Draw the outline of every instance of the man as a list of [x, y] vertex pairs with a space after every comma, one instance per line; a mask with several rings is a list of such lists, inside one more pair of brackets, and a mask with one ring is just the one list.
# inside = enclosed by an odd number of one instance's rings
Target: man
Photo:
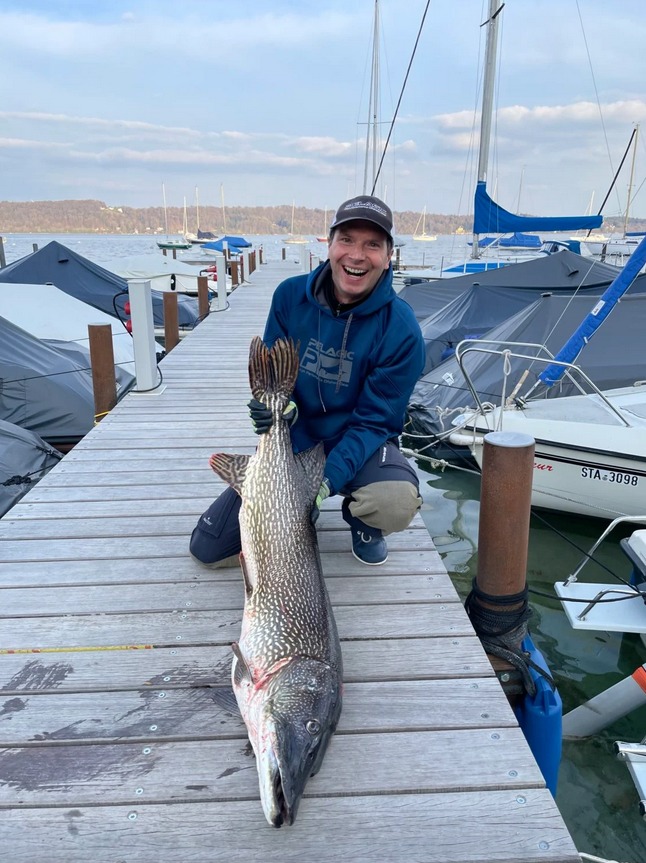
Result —
[[[295, 276], [282, 282], [274, 293], [263, 339], [269, 347], [279, 338], [290, 338], [300, 345], [300, 366], [292, 404], [285, 416], [290, 422], [293, 449], [298, 453], [323, 440], [326, 454], [325, 477], [311, 513], [316, 522], [322, 502], [328, 495], [343, 494], [342, 516], [351, 528], [353, 555], [368, 565], [381, 565], [387, 558], [386, 535], [406, 528], [422, 504], [416, 473], [399, 449], [398, 443], [410, 394], [423, 369], [425, 357], [424, 340], [412, 309], [394, 293], [392, 283], [393, 226], [391, 209], [377, 197], [362, 195], [342, 203], [330, 228], [328, 259], [310, 274]], [[190, 550], [195, 559], [208, 566], [226, 565], [240, 550], [238, 519], [241, 498], [229, 487], [201, 517], [191, 537]], [[272, 421], [270, 410], [254, 399], [248, 404], [254, 428], [258, 434], [268, 432]]]

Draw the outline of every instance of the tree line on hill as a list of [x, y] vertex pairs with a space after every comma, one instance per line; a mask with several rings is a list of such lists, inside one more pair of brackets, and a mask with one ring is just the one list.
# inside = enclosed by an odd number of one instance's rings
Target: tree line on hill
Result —
[[[166, 231], [163, 207], [136, 208], [123, 206], [111, 207], [98, 200], [66, 200], [20, 202], [0, 201], [0, 235], [14, 233], [56, 233], [139, 234], [164, 235]], [[286, 235], [292, 231], [292, 204], [286, 204], [270, 207], [200, 206], [199, 217], [195, 206], [186, 207], [188, 232], [196, 233], [198, 228], [218, 234], [247, 235]], [[293, 213], [293, 234], [323, 236], [334, 214], [318, 208], [295, 207]], [[426, 232], [430, 234], [448, 234], [470, 230], [472, 217], [468, 215], [449, 215], [428, 213], [426, 217]], [[410, 211], [401, 211], [394, 214], [396, 233], [403, 235], [412, 235], [420, 231], [421, 213]], [[184, 209], [179, 207], [167, 207], [168, 235], [177, 235], [183, 233]], [[621, 232], [623, 225], [620, 218], [604, 222], [601, 230], [608, 232]], [[646, 220], [632, 219], [629, 223], [629, 230], [646, 230]]]

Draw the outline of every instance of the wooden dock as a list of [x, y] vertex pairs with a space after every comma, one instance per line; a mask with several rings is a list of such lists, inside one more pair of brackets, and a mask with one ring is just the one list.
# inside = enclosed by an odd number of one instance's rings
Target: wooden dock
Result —
[[239, 635], [243, 594], [239, 569], [207, 570], [190, 559], [187, 542], [198, 517], [223, 487], [206, 464], [212, 451], [252, 452], [256, 442], [247, 416], [249, 339], [262, 331], [274, 286], [299, 268], [290, 260], [261, 266], [231, 297], [228, 311], [210, 314], [161, 364], [165, 389], [159, 394], [130, 394], [0, 522], [0, 846], [11, 863], [207, 863], [245, 861], [316, 863], [500, 863], [504, 861], [577, 863], [579, 856], [420, 516], [407, 531], [389, 537], [390, 560], [376, 571], [354, 560], [338, 497], [329, 501], [318, 523], [322, 559], [341, 638], [346, 682], [342, 717], [319, 774], [309, 782], [295, 825], [277, 831], [266, 824], [259, 801], [257, 773], [242, 720], [230, 701], [230, 643]]

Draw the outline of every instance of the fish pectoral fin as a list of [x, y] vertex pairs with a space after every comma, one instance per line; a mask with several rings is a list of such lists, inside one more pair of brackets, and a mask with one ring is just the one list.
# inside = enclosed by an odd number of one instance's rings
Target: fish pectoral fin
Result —
[[232, 648], [235, 657], [234, 661], [233, 678], [234, 685], [240, 685], [246, 682], [252, 684], [253, 680], [250, 670], [243, 656], [238, 643], [233, 641]]
[[209, 458], [209, 465], [217, 474], [240, 494], [245, 476], [250, 457], [250, 455], [215, 453]]
[[305, 477], [308, 489], [311, 494], [312, 501], [314, 501], [319, 490], [323, 479], [325, 463], [325, 455], [323, 443], [319, 443], [315, 446], [295, 455], [295, 461], [302, 470]]

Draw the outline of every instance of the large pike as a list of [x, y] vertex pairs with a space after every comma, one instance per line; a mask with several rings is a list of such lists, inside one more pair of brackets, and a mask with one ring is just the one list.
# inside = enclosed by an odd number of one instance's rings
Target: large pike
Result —
[[275, 827], [293, 823], [307, 779], [318, 771], [341, 712], [342, 659], [336, 626], [322, 572], [315, 529], [310, 520], [311, 509], [322, 480], [325, 456], [321, 445], [295, 456], [292, 450], [289, 429], [283, 415], [295, 385], [300, 359], [292, 341], [278, 340], [269, 351], [259, 337], [253, 338], [250, 349], [249, 372], [252, 395], [271, 409], [274, 421], [268, 433], [261, 435], [256, 452], [253, 456], [214, 454], [210, 466], [240, 494], [241, 564], [244, 578], [245, 600], [240, 640], [233, 645], [232, 683], [256, 758], [262, 805], [267, 821]]

